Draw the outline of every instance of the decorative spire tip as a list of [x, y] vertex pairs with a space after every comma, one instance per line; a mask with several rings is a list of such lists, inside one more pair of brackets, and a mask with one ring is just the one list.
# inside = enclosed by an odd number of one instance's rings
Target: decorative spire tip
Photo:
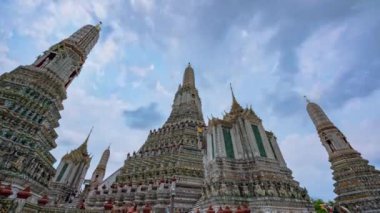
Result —
[[233, 89], [232, 84], [231, 82], [230, 84], [230, 88], [232, 96], [234, 101], [236, 100]]
[[101, 31], [99, 30], [101, 30], [102, 21], [98, 21], [100, 22], [95, 26], [97, 30]]
[[87, 137], [84, 143], [87, 143], [89, 139], [89, 138], [92, 133], [94, 126], [91, 126], [93, 127], [89, 130], [91, 131], [89, 132]]
[[310, 101], [305, 94], [304, 97], [307, 103], [310, 103]]

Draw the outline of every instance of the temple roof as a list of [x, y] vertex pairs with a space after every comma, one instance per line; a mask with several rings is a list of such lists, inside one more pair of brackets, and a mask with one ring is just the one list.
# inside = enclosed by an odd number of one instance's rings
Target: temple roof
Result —
[[79, 162], [83, 160], [87, 161], [88, 159], [89, 161], [90, 157], [87, 148], [87, 144], [90, 136], [92, 132], [92, 129], [91, 129], [87, 137], [83, 143], [76, 149], [72, 150], [71, 152], [64, 155], [62, 159], [66, 160], [70, 160], [74, 162]]
[[230, 85], [231, 92], [232, 98], [232, 104], [230, 110], [230, 112], [224, 114], [223, 119], [216, 118], [212, 117], [212, 119], [209, 119], [209, 125], [213, 125], [221, 123], [221, 124], [225, 125], [229, 125], [231, 124], [240, 116], [253, 120], [257, 120], [261, 122], [261, 120], [256, 114], [253, 110], [252, 107], [248, 107], [244, 108], [240, 105], [235, 96], [231, 84]]

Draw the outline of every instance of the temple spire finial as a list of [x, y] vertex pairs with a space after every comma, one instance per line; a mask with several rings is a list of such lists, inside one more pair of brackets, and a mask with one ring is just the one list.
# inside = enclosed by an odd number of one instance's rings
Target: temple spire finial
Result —
[[82, 144], [78, 149], [82, 150], [83, 152], [87, 152], [87, 146], [89, 138], [92, 133], [93, 129], [93, 125], [91, 129], [90, 130], [90, 131], [87, 136], [85, 140]]
[[306, 95], [302, 96], [304, 97], [307, 103], [311, 103], [311, 102]]
[[92, 126], [85, 141], [85, 143], [87, 143], [89, 139], [89, 138], [92, 133], [94, 126]]
[[231, 93], [233, 100], [234, 103], [237, 102], [235, 97], [232, 85], [232, 83], [230, 83], [230, 87]]
[[95, 26], [97, 30], [101, 31], [99, 30], [101, 30], [102, 22], [103, 21], [99, 21], [97, 25]]
[[192, 69], [191, 65], [189, 61], [187, 68], [185, 70], [183, 78], [183, 84], [181, 85], [186, 86], [195, 87], [195, 83], [194, 72], [193, 67]]
[[230, 112], [237, 112], [242, 110], [242, 107], [241, 106], [236, 99], [235, 95], [234, 94], [233, 87], [232, 89], [232, 85], [230, 82], [230, 88], [233, 101], [232, 104]]

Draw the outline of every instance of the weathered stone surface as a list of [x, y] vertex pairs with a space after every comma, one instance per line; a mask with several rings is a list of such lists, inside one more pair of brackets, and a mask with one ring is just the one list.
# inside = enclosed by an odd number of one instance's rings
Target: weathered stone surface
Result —
[[25, 66], [19, 66], [14, 71], [0, 75], [0, 179], [5, 182], [12, 182], [14, 187], [21, 189], [24, 185], [30, 185], [33, 192], [33, 196], [41, 196], [48, 191], [48, 186], [49, 182], [55, 174], [55, 170], [53, 166], [55, 159], [49, 152], [57, 146], [55, 141], [57, 134], [54, 129], [59, 126], [60, 112], [63, 108], [62, 102], [66, 97], [66, 89], [72, 81], [80, 72], [82, 66], [89, 52], [98, 40], [99, 34], [99, 28], [88, 24], [80, 29], [68, 38], [54, 45], [40, 56], [36, 60], [33, 64]]
[[307, 110], [318, 132], [322, 144], [328, 153], [331, 164], [331, 168], [333, 171], [333, 179], [335, 180], [334, 191], [337, 195], [336, 200], [337, 205], [343, 206], [355, 212], [380, 212], [380, 171], [376, 170], [373, 166], [368, 165], [368, 161], [362, 158], [359, 152], [354, 149], [347, 140], [343, 133], [331, 122], [319, 105], [308, 101]]
[[308, 194], [305, 188], [301, 188], [298, 183], [293, 178], [290, 171], [287, 167], [277, 143], [276, 138], [272, 132], [265, 131], [260, 118], [254, 112], [251, 108], [243, 109], [237, 101], [232, 92], [233, 100], [230, 112], [225, 114], [223, 119], [213, 118], [209, 120], [207, 128], [199, 129], [199, 146], [203, 148], [205, 172], [205, 181], [202, 196], [193, 210], [199, 208], [203, 213], [211, 206], [215, 209], [228, 207], [235, 211], [240, 205], [246, 205], [254, 212], [309, 212], [313, 211]]
[[77, 148], [63, 156], [59, 165], [58, 164], [57, 172], [52, 181], [49, 185], [49, 193], [50, 201], [48, 205], [53, 206], [60, 204], [69, 203], [73, 206], [76, 206], [75, 198], [79, 195], [85, 176], [90, 165], [91, 159], [87, 150], [87, 145], [92, 129], [89, 134], [83, 143]]
[[142, 208], [147, 203], [151, 204], [152, 208], [157, 212], [164, 212], [169, 207], [172, 198], [174, 201], [174, 209], [183, 212], [189, 212], [201, 195], [201, 188], [203, 184], [203, 174], [202, 155], [201, 151], [197, 146], [197, 126], [204, 126], [200, 99], [195, 85], [194, 72], [190, 65], [185, 69], [183, 85], [180, 85], [173, 102], [172, 111], [168, 119], [164, 125], [157, 130], [150, 131], [149, 135], [145, 143], [138, 151], [128, 155], [124, 165], [111, 190], [107, 188], [94, 190], [86, 201], [89, 208], [101, 210], [105, 200], [111, 199], [115, 202], [115, 208], [122, 208], [126, 205], [132, 205], [137, 204], [138, 208]]

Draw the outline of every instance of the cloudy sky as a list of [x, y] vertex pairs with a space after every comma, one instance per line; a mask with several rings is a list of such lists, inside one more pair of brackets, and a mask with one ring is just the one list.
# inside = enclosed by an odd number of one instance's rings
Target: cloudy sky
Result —
[[262, 119], [267, 130], [271, 130], [276, 134], [284, 156], [296, 179], [309, 190], [311, 196], [315, 198], [334, 199], [333, 183], [327, 155], [306, 112], [303, 94], [320, 104], [336, 125], [345, 133], [352, 145], [373, 165], [380, 169], [380, 109], [380, 1], [363, 1], [291, 0], [285, 1], [221, 0], [165, 0], [161, 1], [145, 0], [84, 1], [0, 0], [0, 73], [9, 72], [17, 66], [33, 63], [34, 59], [51, 45], [68, 36], [82, 26], [88, 24], [95, 24], [100, 20], [104, 23], [100, 39], [88, 58], [79, 76], [70, 86], [60, 121], [58, 146], [53, 152], [58, 161], [62, 155], [80, 145], [93, 125], [94, 130], [89, 143], [89, 152], [94, 156], [87, 176], [90, 176], [104, 149], [111, 144], [111, 155], [107, 171], [108, 175], [122, 166], [127, 154], [139, 148], [144, 142], [150, 129], [159, 128], [168, 116], [173, 98], [187, 63], [191, 62], [195, 70], [196, 82], [202, 101], [205, 118], [212, 115], [219, 116], [230, 107], [231, 101], [228, 84], [232, 82], [237, 97], [242, 105], [251, 105]]

